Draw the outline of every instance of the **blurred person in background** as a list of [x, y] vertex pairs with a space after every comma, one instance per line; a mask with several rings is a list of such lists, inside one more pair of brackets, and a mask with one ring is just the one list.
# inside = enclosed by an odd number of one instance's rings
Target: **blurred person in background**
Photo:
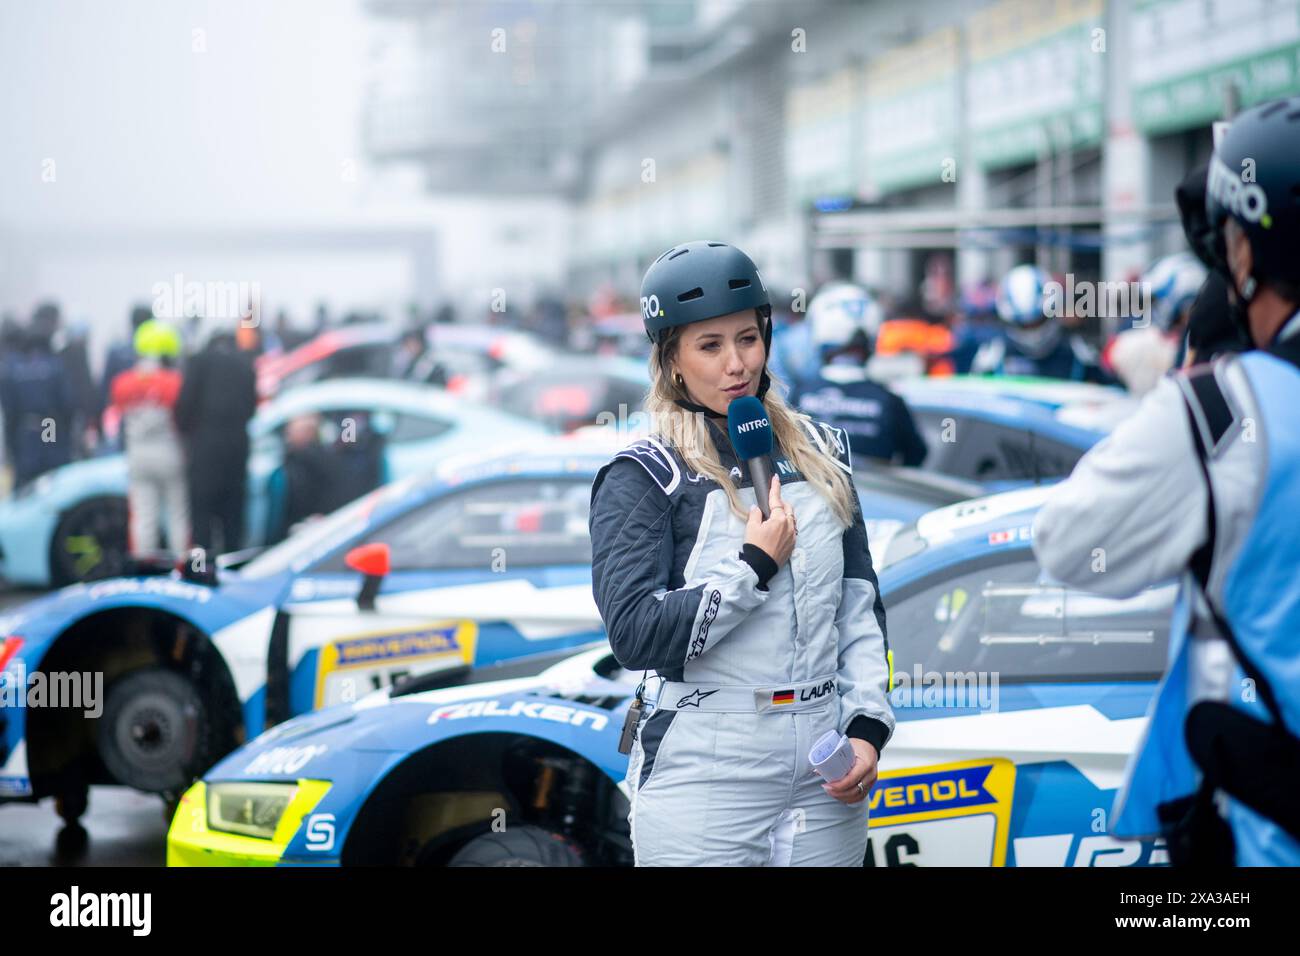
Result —
[[428, 349], [425, 333], [422, 328], [414, 327], [403, 332], [393, 352], [390, 376], [399, 380], [412, 379], [414, 371]]
[[[0, 374], [0, 407], [4, 409], [5, 445], [10, 450], [14, 489], [18, 488], [48, 471], [71, 462], [77, 441], [72, 429], [77, 398], [64, 372], [63, 363], [53, 350], [51, 337], [57, 326], [57, 307], [43, 307], [48, 310], [42, 315], [40, 308]], [[52, 317], [48, 308], [55, 309]]]
[[257, 406], [256, 380], [251, 353], [237, 349], [234, 328], [217, 327], [205, 347], [188, 361], [176, 410], [176, 420], [185, 443], [194, 545], [215, 554], [238, 549], [242, 539], [249, 445], [247, 426]]
[[969, 285], [963, 290], [959, 311], [952, 328], [953, 344], [949, 357], [953, 365], [953, 373], [960, 375], [969, 374], [975, 357], [980, 348], [1001, 334], [996, 307], [997, 284], [984, 279]]
[[113, 342], [106, 355], [103, 375], [100, 381], [100, 405], [106, 409], [111, 405], [110, 392], [112, 383], [119, 374], [131, 368], [136, 360], [134, 337], [139, 328], [153, 317], [149, 305], [138, 304], [133, 307], [129, 318], [130, 328], [127, 337]]
[[74, 398], [73, 429], [79, 445], [74, 451], [74, 457], [85, 457], [97, 447], [100, 439], [102, 406], [99, 392], [90, 369], [88, 353], [88, 324], [84, 321], [69, 323], [66, 331], [65, 342], [58, 354], [64, 366]]
[[1108, 384], [1112, 379], [1101, 368], [1098, 355], [1078, 334], [1064, 329], [1059, 320], [1047, 313], [1046, 288], [1050, 278], [1043, 270], [1031, 265], [1020, 265], [1009, 271], [1000, 283], [996, 303], [998, 315], [1003, 325], [1002, 334], [981, 348], [972, 362], [971, 373], [1016, 376], [1033, 376]]
[[330, 451], [333, 461], [332, 499], [330, 511], [381, 486], [387, 480], [386, 457], [386, 437], [370, 414], [362, 410], [340, 415], [338, 435]]
[[882, 320], [881, 309], [866, 289], [852, 283], [836, 282], [821, 289], [810, 304], [807, 321], [812, 343], [822, 363], [818, 376], [805, 384], [792, 389], [787, 401], [804, 413], [845, 430], [854, 457], [919, 467], [928, 450], [904, 401], [887, 388], [871, 380], [867, 367]]
[[275, 334], [280, 343], [282, 349], [287, 352], [292, 350], [303, 344], [311, 338], [311, 334], [301, 331], [292, 322], [286, 310], [281, 309], [277, 314], [274, 327]]
[[313, 413], [294, 417], [285, 425], [283, 461], [268, 481], [268, 521], [266, 544], [274, 544], [284, 539], [297, 524], [314, 516], [332, 511], [336, 463], [330, 452], [320, 441], [321, 418]]
[[569, 341], [569, 328], [568, 319], [564, 303], [559, 297], [548, 293], [541, 296], [534, 306], [530, 327], [541, 338], [561, 348], [566, 347]]
[[881, 324], [876, 337], [872, 368], [873, 375], [880, 381], [893, 381], [923, 375], [945, 376], [953, 374], [954, 368], [951, 357], [954, 339], [951, 332], [942, 319], [928, 314], [915, 299], [903, 304]]
[[1149, 314], [1131, 319], [1128, 327], [1116, 333], [1103, 351], [1102, 361], [1133, 394], [1140, 396], [1150, 390], [1170, 368], [1181, 367], [1184, 355], [1187, 320], [1192, 304], [1206, 279], [1207, 270], [1191, 253], [1179, 253], [1159, 259], [1140, 279], [1150, 297]]
[[173, 555], [182, 553], [188, 546], [190, 534], [190, 513], [184, 454], [174, 414], [182, 387], [181, 375], [176, 367], [182, 346], [178, 331], [159, 319], [149, 319], [136, 330], [134, 346], [138, 359], [132, 368], [117, 374], [110, 386], [110, 400], [120, 417], [128, 470], [129, 550], [132, 555], [145, 555], [160, 548], [160, 508], [166, 508], [166, 547]]
[[795, 310], [793, 292], [782, 291], [772, 294], [772, 345], [769, 366], [773, 376], [785, 384], [787, 390], [794, 390], [815, 380], [819, 369], [818, 356], [811, 340], [810, 328], [804, 309]]
[[0, 437], [0, 465], [5, 469], [4, 480], [0, 482], [0, 493], [7, 494], [12, 476], [7, 472], [12, 465], [14, 452], [10, 442], [11, 437], [8, 419], [8, 409], [5, 404], [7, 392], [5, 384], [10, 375], [9, 363], [16, 360], [24, 345], [25, 333], [16, 316], [7, 312], [0, 320]]
[[423, 350], [413, 361], [404, 377], [409, 381], [442, 387], [446, 387], [454, 375], [439, 355], [436, 338], [436, 326], [430, 324], [421, 333]]

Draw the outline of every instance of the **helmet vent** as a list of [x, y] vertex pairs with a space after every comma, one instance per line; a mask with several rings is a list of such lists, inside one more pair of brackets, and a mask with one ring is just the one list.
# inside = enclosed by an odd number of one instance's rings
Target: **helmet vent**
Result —
[[715, 242], [709, 242], [706, 244], [710, 247], [725, 247], [726, 245], [725, 243]]
[[669, 261], [683, 255], [689, 253], [690, 250], [686, 248], [683, 248], [668, 256]]
[[1267, 118], [1286, 108], [1288, 103], [1284, 100], [1277, 100], [1259, 113], [1260, 118]]
[[1290, 121], [1295, 121], [1300, 119], [1300, 108], [1299, 108], [1287, 114], [1286, 118]]
[[729, 282], [729, 289], [733, 291], [749, 287], [751, 283], [749, 279], [731, 279]]
[[678, 302], [685, 302], [700, 298], [705, 294], [700, 286], [686, 292], [680, 293], [677, 297]]

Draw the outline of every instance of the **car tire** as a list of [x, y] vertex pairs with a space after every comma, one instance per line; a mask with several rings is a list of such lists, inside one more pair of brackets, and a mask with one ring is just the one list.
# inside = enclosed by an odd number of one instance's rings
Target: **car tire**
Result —
[[118, 497], [99, 497], [80, 502], [61, 516], [50, 543], [50, 578], [55, 587], [120, 575], [125, 572], [128, 554], [128, 516], [126, 499]]
[[217, 755], [212, 753], [213, 731], [206, 706], [195, 685], [175, 672], [156, 667], [133, 671], [111, 684], [97, 728], [98, 753], [106, 768], [118, 783], [150, 794], [182, 793], [196, 777], [209, 767]]
[[562, 835], [533, 825], [509, 827], [501, 832], [490, 832], [472, 839], [449, 860], [448, 866], [471, 866], [490, 867], [513, 866], [581, 867], [586, 865], [580, 847]]

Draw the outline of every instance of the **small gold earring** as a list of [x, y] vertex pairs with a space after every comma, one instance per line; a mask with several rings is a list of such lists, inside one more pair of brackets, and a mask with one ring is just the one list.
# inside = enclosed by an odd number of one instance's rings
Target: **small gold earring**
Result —
[[674, 383], [680, 388], [684, 387], [684, 380], [679, 372], [674, 375]]

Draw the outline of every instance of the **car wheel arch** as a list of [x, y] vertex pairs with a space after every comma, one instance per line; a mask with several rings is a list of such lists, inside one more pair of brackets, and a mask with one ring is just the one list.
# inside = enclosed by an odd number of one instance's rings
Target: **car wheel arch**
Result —
[[[92, 610], [67, 624], [45, 650], [37, 662], [30, 664], [28, 673], [89, 673], [99, 675], [100, 710], [114, 681], [144, 668], [160, 666], [179, 672], [211, 694], [222, 722], [220, 731], [229, 750], [243, 742], [245, 731], [242, 711], [229, 665], [206, 631], [189, 618], [162, 608], [131, 604]], [[31, 710], [27, 718], [28, 757], [34, 789], [41, 791], [41, 777], [62, 775], [68, 759], [76, 760], [93, 747], [94, 725], [80, 711], [57, 707]], [[80, 739], [81, 748], [47, 758], [43, 745], [70, 732]], [[104, 631], [113, 635], [105, 640]]]
[[[362, 865], [426, 864], [431, 856], [443, 862], [467, 842], [490, 828], [494, 816], [455, 820], [443, 831], [451, 838], [431, 854], [428, 839], [418, 846], [402, 846], [411, 840], [418, 826], [416, 801], [428, 797], [458, 793], [481, 794], [494, 792], [503, 799], [501, 820], [507, 827], [512, 819], [527, 823], [537, 812], [531, 804], [537, 794], [527, 792], [532, 779], [527, 768], [533, 760], [570, 761], [585, 768], [615, 800], [615, 813], [626, 817], [626, 800], [614, 779], [604, 772], [594, 758], [548, 735], [495, 731], [475, 731], [437, 740], [407, 755], [371, 784], [346, 835], [340, 860], [343, 866]], [[431, 776], [440, 779], [438, 788], [428, 787]], [[475, 753], [476, 761], [464, 759], [467, 751]]]

